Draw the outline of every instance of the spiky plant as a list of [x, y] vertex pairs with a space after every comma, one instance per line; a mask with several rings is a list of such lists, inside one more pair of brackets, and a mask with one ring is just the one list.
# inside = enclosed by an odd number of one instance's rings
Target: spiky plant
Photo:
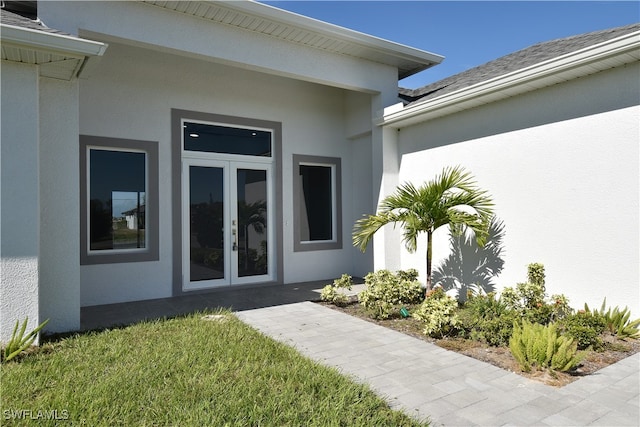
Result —
[[7, 362], [13, 359], [29, 348], [36, 339], [41, 329], [48, 323], [49, 319], [47, 319], [26, 335], [25, 334], [28, 321], [28, 316], [23, 322], [19, 330], [19, 321], [17, 320], [10, 340], [6, 344], [3, 350], [3, 362]]
[[524, 320], [521, 327], [516, 321], [514, 325], [513, 333], [509, 341], [509, 349], [523, 371], [529, 372], [533, 369], [549, 369], [564, 372], [576, 368], [585, 357], [585, 353], [577, 351], [577, 344], [572, 338], [559, 335], [555, 324], [543, 325], [528, 322]]
[[477, 187], [472, 175], [461, 167], [446, 167], [440, 175], [418, 187], [408, 183], [398, 187], [395, 193], [387, 197], [381, 202], [376, 215], [366, 215], [355, 223], [353, 234], [353, 244], [364, 252], [373, 235], [383, 226], [392, 223], [401, 225], [403, 229], [403, 241], [407, 250], [412, 253], [417, 250], [417, 239], [419, 234], [427, 233], [427, 242], [426, 265], [427, 269], [426, 286], [428, 292], [432, 287], [432, 241], [435, 230], [445, 225], [449, 225], [453, 233], [460, 234], [467, 230], [472, 230], [479, 245], [483, 246], [487, 238], [490, 221], [493, 215], [493, 202], [487, 192]]
[[[634, 320], [630, 320], [631, 313], [627, 306], [622, 311], [616, 306], [613, 310], [610, 306], [606, 311], [606, 296], [599, 311], [596, 309], [593, 310], [593, 314], [602, 316], [605, 320], [606, 328], [611, 334], [616, 335], [618, 338], [625, 339], [629, 338], [634, 339], [640, 339], [640, 318]], [[585, 312], [592, 313], [592, 312], [585, 302]]]

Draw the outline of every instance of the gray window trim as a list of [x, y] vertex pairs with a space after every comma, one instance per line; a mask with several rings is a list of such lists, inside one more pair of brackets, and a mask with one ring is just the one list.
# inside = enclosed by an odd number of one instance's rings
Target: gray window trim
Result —
[[[145, 141], [103, 137], [98, 136], [80, 135], [80, 245], [80, 265], [155, 261], [159, 260], [159, 216], [158, 199], [159, 195], [158, 184], [158, 143], [153, 141]], [[141, 250], [136, 250], [129, 253], [124, 251], [113, 253], [106, 251], [102, 253], [94, 252], [90, 254], [88, 248], [88, 225], [87, 164], [87, 151], [89, 147], [108, 150], [112, 149], [120, 151], [132, 150], [145, 152], [147, 156], [147, 178], [148, 196], [146, 202], [147, 236], [148, 247]]]
[[277, 261], [274, 281], [268, 283], [284, 283], [283, 256], [283, 237], [282, 178], [282, 123], [273, 121], [177, 109], [171, 109], [171, 151], [172, 195], [173, 285], [173, 296], [215, 292], [215, 289], [185, 292], [182, 288], [182, 203], [182, 120], [192, 120], [225, 124], [230, 126], [251, 127], [269, 129], [273, 131], [272, 150], [273, 165], [275, 176], [275, 204], [274, 208], [276, 248]]
[[[311, 251], [342, 249], [343, 245], [342, 238], [342, 225], [341, 160], [340, 158], [317, 156], [293, 154], [293, 216], [294, 238], [294, 252]], [[301, 216], [300, 207], [300, 201], [301, 190], [299, 176], [299, 168], [301, 164], [325, 164], [335, 166], [335, 193], [336, 207], [334, 205], [336, 221], [336, 239], [332, 241], [310, 242], [302, 242], [300, 235], [300, 220]]]

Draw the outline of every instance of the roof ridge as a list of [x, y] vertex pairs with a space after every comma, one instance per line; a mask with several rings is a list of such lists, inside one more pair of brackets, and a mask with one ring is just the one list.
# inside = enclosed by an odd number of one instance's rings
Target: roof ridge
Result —
[[636, 23], [615, 27], [592, 31], [585, 33], [576, 34], [564, 37], [561, 37], [536, 43], [528, 47], [532, 47], [542, 45], [559, 41], [569, 41], [575, 39], [580, 39], [585, 37], [594, 36], [600, 34], [614, 33], [622, 30], [634, 28], [640, 28], [640, 22]]

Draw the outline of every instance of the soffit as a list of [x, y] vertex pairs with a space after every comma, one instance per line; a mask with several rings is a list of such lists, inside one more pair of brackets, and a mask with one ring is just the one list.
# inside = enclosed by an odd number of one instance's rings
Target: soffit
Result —
[[[102, 55], [106, 48], [104, 44], [81, 39], [47, 28], [36, 22], [3, 10], [2, 15], [3, 22], [0, 26], [0, 58], [3, 60], [39, 66], [39, 76], [65, 80], [70, 80], [77, 75], [85, 64], [89, 56]], [[7, 21], [16, 25], [7, 25]]]
[[47, 52], [30, 47], [10, 44], [3, 41], [1, 48], [1, 59], [4, 60], [40, 66], [40, 76], [65, 80], [69, 80], [76, 75], [83, 63], [85, 57], [75, 57]]
[[442, 62], [443, 57], [438, 55], [385, 40], [266, 5], [251, 1], [216, 2], [203, 0], [199, 1], [169, 1], [143, 0], [143, 2], [177, 12], [273, 37], [286, 41], [338, 54], [350, 56], [397, 67], [399, 80]]

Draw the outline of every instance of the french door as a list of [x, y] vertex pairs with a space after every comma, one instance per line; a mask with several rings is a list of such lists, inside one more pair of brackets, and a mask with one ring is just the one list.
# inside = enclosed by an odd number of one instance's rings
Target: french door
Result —
[[228, 160], [195, 159], [183, 158], [182, 194], [183, 198], [183, 287], [184, 291], [268, 281], [273, 279], [272, 256], [273, 234], [272, 217], [271, 164]]

